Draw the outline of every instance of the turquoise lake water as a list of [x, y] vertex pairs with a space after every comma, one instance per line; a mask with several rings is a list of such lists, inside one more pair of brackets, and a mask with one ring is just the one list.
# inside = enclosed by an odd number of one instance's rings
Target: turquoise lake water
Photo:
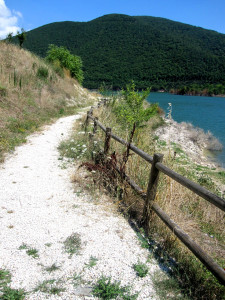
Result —
[[223, 146], [223, 150], [214, 152], [216, 159], [223, 168], [225, 168], [225, 98], [219, 97], [185, 96], [176, 95], [165, 93], [151, 93], [147, 100], [152, 103], [157, 102], [162, 109], [167, 113], [168, 111], [168, 103], [172, 103], [172, 117], [175, 121], [180, 122], [190, 122], [195, 126], [204, 129], [205, 132], [210, 131], [215, 137], [219, 139]]

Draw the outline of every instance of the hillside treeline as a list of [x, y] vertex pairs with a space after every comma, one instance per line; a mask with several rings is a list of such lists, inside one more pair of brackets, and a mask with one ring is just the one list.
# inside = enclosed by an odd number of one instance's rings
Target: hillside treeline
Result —
[[61, 22], [49, 24], [27, 32], [27, 38], [24, 44], [26, 48], [39, 55], [45, 57], [49, 44], [54, 44], [58, 46], [63, 46], [69, 49], [71, 53], [78, 55], [82, 58], [84, 69], [84, 86], [90, 88], [98, 88], [104, 82], [107, 87], [118, 89], [123, 87], [133, 79], [140, 90], [151, 86], [155, 90], [187, 87], [194, 84], [200, 86], [208, 85], [225, 84], [225, 35], [212, 31], [161, 18], [151, 17], [133, 17], [125, 15], [113, 14], [104, 16], [88, 22]]

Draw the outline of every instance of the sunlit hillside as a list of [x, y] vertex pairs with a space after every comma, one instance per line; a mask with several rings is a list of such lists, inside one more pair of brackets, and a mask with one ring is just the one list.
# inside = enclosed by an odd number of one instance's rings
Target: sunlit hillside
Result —
[[16, 46], [2, 42], [0, 44], [0, 159], [2, 159], [4, 153], [14, 149], [15, 146], [25, 141], [25, 137], [31, 132], [35, 131], [42, 124], [48, 122], [51, 118], [61, 116], [67, 114], [74, 113], [76, 108], [90, 104], [95, 100], [94, 96], [78, 84], [76, 80], [71, 78], [68, 71], [62, 69], [61, 76], [56, 73], [54, 69], [43, 60], [31, 53]]
[[[163, 89], [168, 89], [184, 86], [191, 86], [195, 89], [200, 85], [201, 89], [209, 84], [217, 85], [218, 93], [223, 93], [225, 77], [225, 35], [216, 32], [185, 24], [161, 18], [146, 16], [132, 16], [117, 14], [109, 14], [88, 22], [56, 22], [39, 27], [28, 32], [24, 47], [41, 56], [45, 57], [49, 44], [66, 47], [74, 54], [80, 56], [83, 62], [85, 75], [84, 86], [91, 88], [99, 88], [103, 82], [108, 86], [116, 89], [124, 87], [130, 80], [134, 80], [138, 89], [144, 89], [150, 86], [156, 90]], [[191, 84], [197, 84], [194, 88]], [[14, 42], [18, 42], [15, 37]]]

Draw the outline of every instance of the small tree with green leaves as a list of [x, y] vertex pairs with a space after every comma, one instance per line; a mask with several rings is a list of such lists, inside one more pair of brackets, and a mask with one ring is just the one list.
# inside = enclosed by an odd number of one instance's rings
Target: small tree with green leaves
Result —
[[126, 90], [122, 90], [122, 97], [118, 103], [115, 106], [114, 110], [119, 120], [129, 129], [135, 128], [139, 128], [143, 126], [145, 122], [146, 122], [153, 116], [157, 114], [158, 108], [158, 104], [151, 104], [146, 107], [145, 108], [144, 103], [150, 92], [150, 89], [140, 92], [136, 91], [134, 82], [127, 85]]
[[20, 48], [22, 48], [23, 44], [26, 39], [26, 33], [24, 29], [22, 28], [20, 33], [18, 30], [16, 37], [17, 37], [19, 42]]
[[158, 104], [150, 104], [145, 106], [145, 101], [148, 96], [150, 92], [150, 89], [140, 92], [136, 91], [135, 87], [135, 83], [133, 81], [127, 85], [126, 90], [122, 90], [122, 97], [117, 103], [114, 107], [114, 111], [119, 120], [127, 129], [131, 131], [126, 153], [124, 155], [123, 161], [123, 165], [121, 168], [122, 171], [125, 171], [125, 166], [129, 156], [129, 151], [131, 142], [132, 142], [135, 131], [137, 129], [144, 126], [144, 123], [148, 121], [151, 117], [157, 114], [158, 110]]
[[75, 55], [71, 54], [69, 50], [64, 47], [58, 47], [55, 45], [49, 45], [49, 51], [48, 49], [46, 60], [51, 63], [54, 64], [56, 63], [60, 63], [61, 68], [64, 68], [70, 71], [71, 76], [77, 79], [80, 84], [82, 84], [83, 78], [82, 61], [80, 57]]

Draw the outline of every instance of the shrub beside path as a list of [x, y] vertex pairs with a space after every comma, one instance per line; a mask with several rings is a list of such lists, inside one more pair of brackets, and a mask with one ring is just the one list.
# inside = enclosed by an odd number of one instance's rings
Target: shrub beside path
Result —
[[[136, 235], [122, 215], [118, 213], [112, 203], [106, 203], [104, 197], [96, 200], [94, 196], [81, 191], [76, 191], [74, 185], [70, 179], [75, 170], [75, 166], [71, 165], [67, 168], [62, 168], [57, 147], [62, 139], [66, 139], [72, 129], [74, 121], [81, 115], [60, 118], [54, 125], [46, 126], [44, 130], [29, 137], [27, 144], [17, 148], [14, 154], [9, 156], [0, 168], [0, 270], [8, 270], [12, 276], [9, 286], [13, 289], [24, 289], [27, 293], [24, 299], [98, 299], [92, 295], [91, 289], [101, 276], [110, 277], [112, 282], [120, 280], [122, 285], [131, 286], [131, 294], [139, 293], [137, 299], [156, 299], [151, 276], [158, 267], [154, 262], [148, 260], [149, 252], [141, 247]], [[144, 278], [139, 277], [132, 266], [140, 262], [146, 264], [149, 270], [148, 275]]]

